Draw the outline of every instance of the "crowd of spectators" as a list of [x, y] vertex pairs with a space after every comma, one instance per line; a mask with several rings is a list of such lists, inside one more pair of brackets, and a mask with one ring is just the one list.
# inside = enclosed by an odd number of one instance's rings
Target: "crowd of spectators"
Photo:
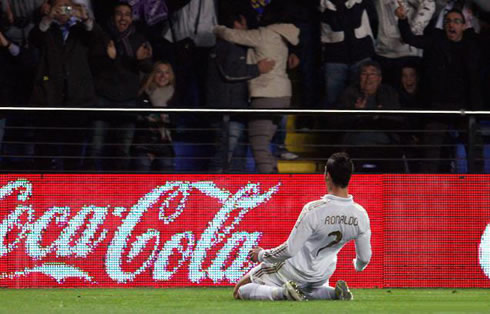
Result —
[[[373, 109], [482, 110], [490, 108], [490, 52], [489, 1], [479, 0], [91, 0], [0, 0], [0, 105], [7, 107], [31, 106], [48, 107], [131, 108], [173, 107], [192, 108], [289, 108], [293, 98], [297, 100], [293, 105], [301, 109]], [[28, 112], [0, 113], [0, 160], [3, 169], [34, 171], [94, 171], [101, 172], [207, 170], [211, 172], [246, 171], [247, 141], [258, 173], [277, 173], [277, 155], [284, 151], [272, 151], [271, 146], [284, 147], [285, 118], [278, 115], [232, 115], [206, 116], [194, 114], [155, 114], [95, 111], [77, 113], [52, 110], [34, 114]], [[426, 159], [425, 163], [364, 162], [358, 166], [384, 171], [403, 171], [435, 173], [448, 170], [448, 165], [440, 162], [455, 154], [441, 149], [449, 141], [457, 141], [464, 136], [456, 131], [465, 127], [458, 118], [395, 116], [342, 115], [334, 118], [297, 121], [305, 128], [377, 129], [382, 132], [346, 132], [335, 140], [357, 159], [364, 157]], [[428, 132], [398, 133], [391, 131], [400, 127]], [[402, 148], [418, 144], [428, 149], [409, 151]], [[293, 69], [299, 78], [295, 87], [289, 75]], [[367, 150], [365, 146], [382, 147], [391, 145], [395, 148]], [[197, 163], [185, 158], [180, 161], [176, 156], [196, 157]], [[209, 149], [200, 143], [219, 143]], [[476, 122], [487, 126], [484, 116]], [[483, 136], [476, 136], [477, 143], [483, 144]], [[210, 128], [217, 132], [202, 132]], [[288, 158], [298, 157], [289, 153]]]

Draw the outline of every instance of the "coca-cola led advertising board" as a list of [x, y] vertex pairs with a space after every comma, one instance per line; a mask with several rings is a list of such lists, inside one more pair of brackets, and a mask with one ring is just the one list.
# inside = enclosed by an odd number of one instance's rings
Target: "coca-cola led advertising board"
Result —
[[[230, 286], [255, 265], [247, 259], [248, 250], [257, 245], [266, 248], [274, 247], [286, 240], [304, 204], [317, 199], [326, 193], [323, 175], [0, 175], [0, 286], [17, 288], [34, 287], [127, 287]], [[373, 257], [365, 272], [356, 273], [351, 262], [355, 255], [354, 243], [350, 243], [339, 254], [337, 270], [331, 279], [332, 283], [341, 278], [354, 287], [490, 287], [490, 176], [380, 175], [357, 175], [352, 178], [350, 191], [356, 201], [366, 208], [371, 220]]]

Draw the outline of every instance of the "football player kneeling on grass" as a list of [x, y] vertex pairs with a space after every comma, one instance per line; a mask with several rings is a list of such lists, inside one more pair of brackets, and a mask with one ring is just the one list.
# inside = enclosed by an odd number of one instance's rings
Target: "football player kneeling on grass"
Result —
[[282, 244], [277, 247], [266, 250], [256, 246], [249, 253], [249, 258], [254, 262], [261, 262], [236, 283], [233, 296], [237, 299], [275, 300], [292, 300], [301, 301], [309, 299], [329, 299], [352, 300], [353, 296], [346, 282], [341, 280], [337, 281], [335, 287], [329, 286], [329, 279], [335, 271], [338, 253], [346, 243], [354, 239], [356, 247], [356, 257], [353, 261], [354, 266], [357, 271], [363, 271], [368, 264], [372, 254], [370, 241], [371, 235], [369, 218], [365, 209], [360, 205], [354, 202], [352, 195], [348, 195], [348, 185], [353, 169], [353, 165], [348, 155], [344, 153], [335, 153], [328, 159], [325, 170], [325, 177], [328, 193], [320, 199], [309, 203], [304, 206], [288, 239]]

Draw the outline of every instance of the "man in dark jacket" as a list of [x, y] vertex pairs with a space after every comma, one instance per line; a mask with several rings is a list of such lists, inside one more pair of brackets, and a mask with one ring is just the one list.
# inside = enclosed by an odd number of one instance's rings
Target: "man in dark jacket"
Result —
[[399, 20], [399, 27], [403, 40], [413, 46], [424, 49], [424, 66], [425, 82], [421, 85], [425, 86], [425, 93], [431, 109], [440, 110], [479, 109], [481, 102], [481, 92], [479, 82], [479, 61], [480, 57], [475, 35], [471, 30], [464, 32], [465, 19], [461, 11], [452, 10], [447, 13], [444, 20], [444, 31], [436, 29], [427, 35], [417, 36], [412, 33], [402, 6], [395, 10]]
[[[30, 33], [30, 43], [40, 51], [40, 61], [37, 68], [31, 100], [31, 104], [35, 106], [52, 107], [80, 107], [93, 106], [95, 99], [95, 93], [88, 61], [88, 52], [95, 39], [101, 32], [88, 15], [85, 7], [76, 4], [71, 0], [50, 0], [50, 11]], [[36, 149], [39, 156], [38, 167], [47, 170], [52, 168], [70, 170], [80, 169], [81, 165], [81, 158], [83, 143], [86, 135], [84, 131], [87, 127], [87, 122], [82, 115], [65, 114], [54, 116], [50, 113], [37, 118], [42, 128], [37, 132], [39, 144]], [[68, 158], [52, 158], [57, 155], [63, 156]]]
[[[215, 108], [244, 109], [248, 108], [249, 101], [247, 81], [271, 70], [276, 62], [267, 59], [261, 60], [256, 64], [246, 64], [247, 48], [218, 38], [215, 49], [210, 54], [208, 70], [207, 89], [207, 106]], [[218, 172], [227, 171], [233, 156], [236, 161], [234, 170], [245, 171], [245, 163], [246, 147], [238, 143], [246, 128], [247, 121], [245, 115], [223, 115], [214, 125], [217, 129], [218, 146], [210, 167], [212, 171]], [[240, 29], [248, 29], [248, 23], [244, 13], [239, 10], [229, 8], [222, 11], [220, 15], [220, 23], [231, 28]]]
[[[472, 30], [464, 31], [465, 18], [462, 12], [456, 9], [449, 10], [444, 17], [444, 30], [435, 29], [431, 33], [421, 36], [416, 36], [412, 33], [407, 21], [405, 9], [400, 5], [394, 12], [399, 19], [398, 24], [403, 40], [412, 46], [424, 49], [424, 80], [421, 85], [424, 89], [424, 94], [430, 109], [439, 110], [458, 110], [462, 109], [475, 110], [481, 109], [482, 99], [479, 76], [480, 54], [475, 35]], [[424, 162], [422, 169], [423, 173], [433, 173], [449, 169], [440, 169], [441, 147], [447, 139], [447, 134], [439, 131], [444, 130], [457, 129], [456, 125], [461, 122], [452, 117], [443, 119], [439, 116], [437, 120], [427, 122], [425, 136], [423, 141], [428, 148], [426, 152], [427, 161]]]
[[[381, 67], [378, 62], [369, 60], [364, 62], [360, 65], [360, 70], [358, 83], [353, 84], [346, 88], [339, 99], [340, 109], [359, 110], [393, 110], [400, 109], [399, 97], [397, 92], [389, 86], [382, 83], [382, 76]], [[401, 165], [394, 162], [387, 161], [383, 162], [373, 160], [391, 156], [396, 159], [402, 155], [398, 148], [392, 149], [386, 146], [391, 144], [395, 144], [399, 142], [399, 138], [397, 134], [390, 132], [374, 131], [365, 131], [361, 132], [347, 132], [343, 138], [342, 144], [352, 146], [348, 148], [351, 155], [358, 158], [365, 158], [359, 161], [358, 168], [361, 171], [400, 171]], [[389, 116], [360, 115], [342, 119], [342, 124], [350, 129], [361, 129], [368, 130], [373, 129], [377, 130], [398, 128], [403, 121], [401, 118]]]
[[[151, 72], [152, 62], [151, 58], [152, 54], [151, 47], [142, 34], [138, 33], [133, 25], [131, 5], [120, 1], [114, 6], [113, 15], [107, 26], [108, 36], [99, 42], [94, 52], [91, 64], [94, 72], [94, 77], [97, 96], [97, 106], [104, 108], [132, 108], [140, 106], [137, 100], [140, 86], [140, 72]], [[96, 170], [127, 170], [130, 164], [130, 149], [134, 135], [136, 120], [135, 115], [112, 114], [108, 115], [98, 114], [94, 121], [94, 134], [91, 149], [91, 157], [95, 163]], [[108, 152], [114, 159], [104, 165], [101, 157]], [[106, 146], [110, 139], [116, 145]], [[109, 147], [113, 149], [109, 152], [104, 151]]]

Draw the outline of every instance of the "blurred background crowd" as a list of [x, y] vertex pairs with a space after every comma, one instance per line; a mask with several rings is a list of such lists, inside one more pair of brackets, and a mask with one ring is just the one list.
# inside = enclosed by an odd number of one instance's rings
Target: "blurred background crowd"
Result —
[[[325, 109], [490, 110], [490, 0], [94, 0], [0, 0], [0, 105], [6, 107], [173, 108], [278, 109]], [[172, 172], [181, 170], [213, 172], [251, 172], [247, 153], [254, 160], [253, 171], [260, 173], [277, 173], [277, 159], [295, 159], [301, 156], [287, 150], [285, 144], [287, 117], [275, 114], [232, 114], [222, 115], [109, 112], [67, 112], [53, 110], [40, 112], [18, 111], [0, 112], [1, 169], [8, 171]], [[436, 173], [450, 171], [454, 164], [440, 162], [459, 152], [443, 148], [447, 142], [467, 143], [466, 121], [455, 116], [353, 115], [300, 116], [294, 123], [298, 130], [333, 129], [347, 131], [324, 136], [323, 140], [337, 144], [357, 159], [363, 156], [411, 160], [422, 159], [424, 163], [387, 161], [376, 164], [365, 162], [357, 166], [388, 172]], [[476, 155], [485, 156], [490, 130], [490, 117], [483, 116], [475, 122], [479, 131], [471, 141], [479, 143]], [[483, 172], [486, 166], [482, 157], [475, 172]], [[216, 143], [211, 149], [202, 143]], [[407, 151], [403, 147], [425, 148]]]

